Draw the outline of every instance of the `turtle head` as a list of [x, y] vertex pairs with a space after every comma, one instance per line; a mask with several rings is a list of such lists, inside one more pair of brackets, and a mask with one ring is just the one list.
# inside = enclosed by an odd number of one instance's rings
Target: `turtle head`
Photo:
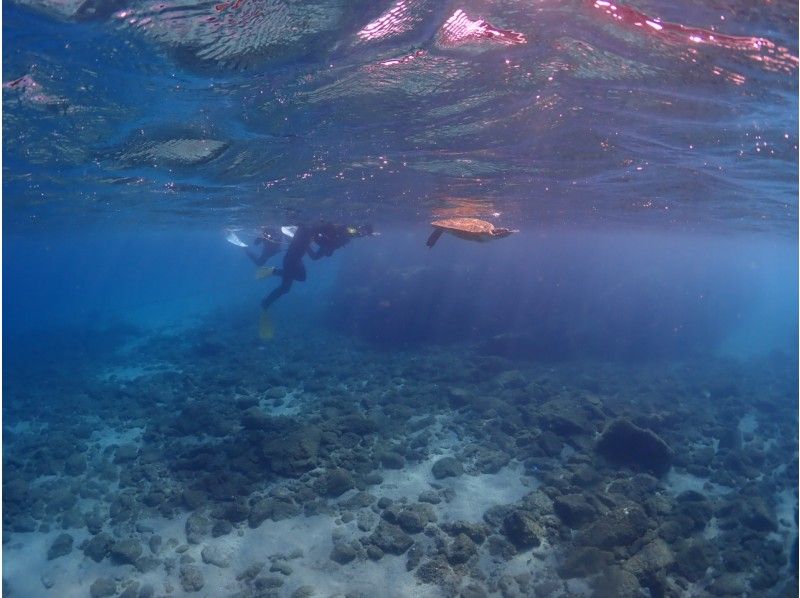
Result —
[[496, 238], [503, 238], [508, 236], [514, 233], [519, 232], [518, 230], [509, 229], [505, 228], [495, 228], [492, 232], [492, 236]]

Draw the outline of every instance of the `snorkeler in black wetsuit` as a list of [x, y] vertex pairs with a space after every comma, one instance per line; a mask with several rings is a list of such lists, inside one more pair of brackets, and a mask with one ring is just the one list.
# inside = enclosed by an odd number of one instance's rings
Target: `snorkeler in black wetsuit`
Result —
[[[368, 225], [355, 227], [328, 223], [321, 223], [316, 225], [305, 225], [298, 228], [283, 258], [283, 267], [274, 269], [273, 274], [281, 276], [282, 280], [280, 285], [269, 294], [261, 303], [261, 307], [265, 311], [280, 297], [289, 292], [294, 281], [306, 281], [306, 270], [302, 260], [306, 254], [313, 260], [331, 256], [335, 250], [345, 246], [351, 239], [372, 234], [372, 227]], [[312, 249], [312, 243], [316, 245], [316, 249]]]
[[253, 246], [261, 245], [261, 250], [260, 254], [253, 253], [249, 248], [245, 248], [245, 252], [250, 259], [258, 266], [263, 266], [267, 260], [280, 252], [282, 243], [281, 235], [281, 231], [270, 227], [263, 227], [260, 236], [253, 241]]

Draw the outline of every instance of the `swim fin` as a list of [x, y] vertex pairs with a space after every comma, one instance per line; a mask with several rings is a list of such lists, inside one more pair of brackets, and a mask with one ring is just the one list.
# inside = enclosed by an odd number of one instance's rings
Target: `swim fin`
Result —
[[247, 244], [242, 241], [238, 236], [235, 231], [228, 229], [226, 232], [226, 240], [230, 243], [237, 246], [245, 248], [247, 247]]
[[263, 340], [268, 340], [272, 338], [274, 334], [271, 319], [266, 311], [262, 310], [260, 315], [259, 324], [259, 337]]
[[256, 280], [260, 280], [271, 276], [275, 273], [276, 267], [263, 267], [256, 270], [255, 277]]

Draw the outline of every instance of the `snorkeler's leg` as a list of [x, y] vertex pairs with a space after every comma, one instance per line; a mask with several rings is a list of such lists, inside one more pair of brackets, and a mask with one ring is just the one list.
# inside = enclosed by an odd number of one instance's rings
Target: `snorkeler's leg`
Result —
[[257, 266], [261, 266], [267, 261], [268, 257], [262, 249], [261, 255], [257, 255], [248, 248], [245, 248], [244, 250], [249, 259]]
[[269, 257], [268, 249], [263, 239], [258, 238], [253, 241], [252, 245], [253, 247], [261, 245], [261, 251], [258, 255], [248, 248], [244, 248], [244, 250], [249, 259], [257, 266], [262, 266], [266, 262]]
[[288, 293], [291, 288], [293, 281], [289, 278], [283, 277], [281, 285], [275, 289], [261, 302], [261, 306], [264, 311], [268, 310], [271, 305], [279, 298], [285, 294]]

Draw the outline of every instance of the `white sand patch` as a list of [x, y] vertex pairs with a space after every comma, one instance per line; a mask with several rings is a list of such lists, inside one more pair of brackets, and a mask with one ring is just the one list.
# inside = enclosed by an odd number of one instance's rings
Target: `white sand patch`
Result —
[[565, 595], [574, 596], [592, 596], [592, 591], [585, 579], [574, 579], [562, 581], [555, 572], [557, 567], [556, 550], [547, 541], [543, 541], [539, 546], [521, 553], [508, 560], [498, 557], [492, 557], [485, 551], [481, 551], [478, 565], [481, 571], [490, 579], [495, 580], [501, 576], [512, 577], [529, 575], [534, 582], [549, 579], [557, 582], [561, 587], [553, 590], [552, 596], [556, 597]]
[[11, 424], [3, 422], [4, 431], [13, 434], [22, 434], [39, 433], [46, 429], [50, 425], [40, 423], [33, 420], [21, 420]]
[[[370, 596], [379, 587], [383, 596], [394, 597], [413, 596], [432, 597], [441, 595], [438, 588], [419, 583], [411, 572], [406, 571], [406, 555], [397, 556], [387, 555], [378, 562], [356, 561], [342, 567], [329, 559], [333, 547], [332, 534], [337, 527], [332, 517], [324, 515], [309, 517], [297, 517], [276, 522], [266, 521], [259, 528], [236, 530], [227, 536], [215, 539], [209, 538], [200, 545], [193, 545], [185, 552], [195, 560], [193, 564], [201, 569], [205, 583], [201, 591], [189, 594], [181, 589], [178, 563], [169, 574], [163, 566], [142, 575], [131, 566], [117, 566], [106, 560], [98, 564], [86, 557], [77, 547], [88, 535], [85, 531], [72, 534], [75, 539], [73, 552], [52, 561], [47, 561], [47, 551], [55, 538], [61, 532], [16, 534], [3, 551], [3, 567], [10, 589], [18, 596], [57, 596], [61, 598], [86, 598], [92, 583], [101, 576], [119, 580], [135, 580], [142, 584], [151, 583], [159, 596], [172, 587], [170, 595], [214, 598], [234, 594], [243, 588], [236, 576], [254, 563], [267, 563], [260, 575], [280, 577], [285, 581], [279, 594], [288, 596], [299, 587], [310, 584], [322, 596], [358, 591]], [[142, 520], [164, 539], [158, 558], [173, 557], [177, 563], [181, 555], [167, 545], [174, 538], [179, 545], [185, 544], [184, 527], [187, 515], [171, 520]], [[225, 568], [203, 563], [201, 553], [203, 547], [213, 545], [231, 556], [231, 565]], [[285, 555], [294, 572], [288, 577], [269, 572], [269, 557], [277, 554]], [[289, 554], [299, 549], [304, 557], [288, 559]], [[49, 591], [42, 582], [43, 576], [53, 582]], [[143, 540], [144, 555], [150, 553]]]
[[685, 491], [691, 490], [699, 492], [705, 495], [724, 495], [730, 493], [733, 489], [730, 487], [717, 484], [710, 482], [707, 478], [703, 478], [687, 473], [679, 473], [672, 468], [666, 477], [665, 482], [666, 488], [674, 497]]
[[105, 370], [98, 375], [98, 379], [106, 382], [113, 379], [118, 382], [126, 382], [133, 381], [145, 375], [151, 375], [164, 372], [175, 372], [179, 374], [180, 370], [171, 364], [158, 362], [160, 363], [146, 363], [135, 365], [122, 366], [110, 368]]
[[288, 392], [282, 397], [280, 405], [276, 405], [273, 399], [262, 399], [259, 403], [259, 407], [266, 413], [273, 417], [292, 417], [301, 413], [306, 403], [301, 397], [303, 393], [297, 393], [301, 396], [296, 395], [294, 390]]
[[[85, 557], [77, 547], [89, 534], [85, 531], [76, 531], [70, 532], [75, 541], [72, 552], [51, 561], [47, 561], [47, 553], [54, 540], [63, 531], [58, 530], [47, 533], [14, 533], [11, 542], [3, 548], [3, 570], [4, 578], [15, 596], [44, 596], [51, 595], [60, 598], [84, 598], [89, 595], [89, 586], [99, 577], [113, 577], [122, 569], [106, 563], [97, 563]], [[48, 591], [43, 583], [42, 579], [48, 579], [53, 583], [52, 588]]]
[[758, 423], [754, 413], [748, 413], [739, 420], [738, 427], [741, 433], [746, 434], [753, 433], [758, 427]]
[[115, 445], [132, 444], [136, 444], [140, 443], [142, 434], [144, 433], [144, 427], [132, 427], [121, 430], [109, 427], [106, 427], [101, 430], [97, 430], [92, 433], [91, 442], [95, 443], [98, 449], [102, 451], [109, 446]]
[[519, 463], [512, 463], [495, 474], [466, 475], [436, 480], [431, 472], [432, 465], [440, 457], [436, 456], [413, 466], [407, 466], [401, 470], [384, 470], [384, 481], [373, 493], [396, 500], [404, 498], [414, 502], [422, 491], [434, 489], [434, 485], [453, 490], [456, 497], [449, 503], [442, 503], [433, 506], [441, 522], [461, 520], [472, 522], [481, 521], [484, 511], [493, 506], [514, 503], [536, 488], [537, 484], [534, 478], [524, 475], [524, 467]]
[[[344, 526], [337, 526], [333, 517], [326, 515], [308, 517], [300, 516], [275, 522], [268, 520], [256, 529], [243, 528], [217, 540], [209, 538], [201, 544], [191, 546], [186, 553], [192, 556], [204, 575], [205, 585], [201, 591], [191, 595], [212, 597], [229, 595], [241, 589], [241, 584], [235, 577], [252, 564], [267, 563], [259, 576], [281, 577], [284, 581], [279, 594], [289, 596], [296, 589], [305, 585], [313, 586], [319, 595], [324, 596], [347, 592], [358, 591], [371, 595], [377, 587], [382, 589], [381, 594], [387, 596], [439, 596], [439, 589], [419, 583], [405, 568], [407, 556], [386, 556], [379, 561], [357, 561], [341, 566], [329, 559], [333, 544], [333, 531]], [[147, 523], [163, 536], [165, 543], [172, 537], [184, 543], [185, 516], [175, 520], [161, 523], [151, 519]], [[223, 568], [203, 563], [201, 553], [204, 546], [212, 546], [231, 557], [231, 567]], [[293, 572], [287, 577], [269, 571], [270, 563], [269, 558], [276, 555], [284, 555]], [[175, 596], [183, 596], [176, 569], [172, 576], [172, 584], [176, 589]], [[300, 550], [304, 556], [290, 559], [291, 554]]]
[[[798, 530], [794, 515], [798, 502], [797, 494], [791, 489], [785, 489], [776, 495], [776, 514], [778, 522], [778, 531], [769, 534], [770, 538], [776, 540], [784, 546], [787, 556], [791, 555], [794, 540], [797, 534]], [[785, 569], [789, 567], [788, 563]]]
[[718, 537], [720, 533], [720, 530], [718, 525], [718, 521], [716, 517], [712, 517], [708, 523], [703, 531], [703, 538], [707, 540], [712, 540]]

